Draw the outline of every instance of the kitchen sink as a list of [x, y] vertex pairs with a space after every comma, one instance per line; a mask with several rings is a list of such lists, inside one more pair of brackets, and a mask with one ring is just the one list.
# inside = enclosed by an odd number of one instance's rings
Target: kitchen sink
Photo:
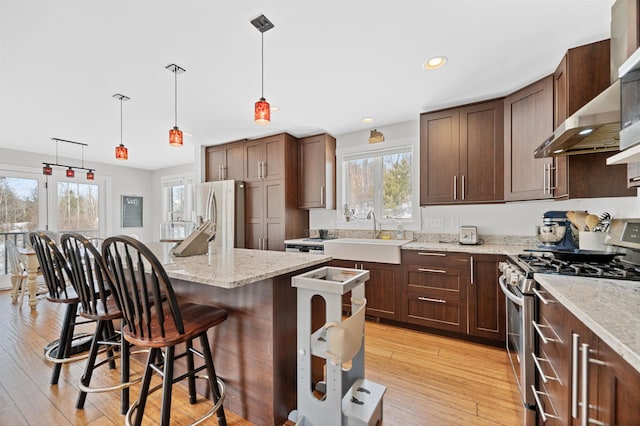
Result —
[[324, 241], [324, 253], [331, 256], [336, 259], [385, 263], [397, 264], [401, 264], [401, 247], [412, 240], [391, 240], [375, 239], [353, 238], [341, 238], [337, 239]]

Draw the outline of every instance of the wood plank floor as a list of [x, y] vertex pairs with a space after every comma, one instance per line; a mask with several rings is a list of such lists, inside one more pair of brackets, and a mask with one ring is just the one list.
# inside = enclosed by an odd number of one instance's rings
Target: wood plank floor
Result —
[[[384, 425], [519, 425], [519, 396], [504, 350], [367, 321], [366, 328], [366, 377], [370, 380], [387, 386], [384, 402]], [[44, 360], [42, 349], [47, 342], [56, 339], [63, 314], [63, 308], [40, 298], [36, 311], [31, 311], [26, 302], [21, 308], [11, 304], [9, 292], [0, 290], [0, 425], [124, 425], [124, 417], [119, 414], [119, 393], [115, 392], [88, 395], [84, 410], [76, 410], [77, 385], [84, 365], [83, 361], [63, 366], [58, 386], [49, 386], [51, 365]], [[206, 402], [192, 406], [188, 404], [188, 396], [182, 386], [175, 386], [172, 408], [172, 424], [181, 425], [190, 423], [210, 407]], [[145, 424], [156, 424], [159, 412], [159, 391], [147, 405]], [[119, 373], [103, 368], [94, 375], [94, 382], [103, 384], [116, 383]], [[227, 411], [228, 425], [247, 425], [251, 423]], [[141, 355], [132, 361], [133, 375], [142, 370]], [[133, 386], [131, 400], [137, 396], [138, 386]], [[217, 424], [213, 418], [206, 424]]]

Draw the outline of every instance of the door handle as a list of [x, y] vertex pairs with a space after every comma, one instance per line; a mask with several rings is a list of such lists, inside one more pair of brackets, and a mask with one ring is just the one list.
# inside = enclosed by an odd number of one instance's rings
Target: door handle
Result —
[[453, 200], [457, 200], [457, 175], [454, 175], [453, 178]]
[[465, 175], [462, 175], [461, 190], [461, 199], [464, 200], [465, 200]]
[[418, 268], [418, 271], [423, 272], [437, 273], [442, 274], [446, 274], [446, 270], [433, 269], [427, 268]]
[[474, 269], [474, 258], [472, 255], [470, 258], [470, 283], [473, 284], [474, 284], [474, 274], [475, 276]]
[[418, 296], [418, 300], [423, 301], [431, 302], [440, 303], [446, 304], [446, 301], [442, 299], [436, 299], [425, 297], [420, 296], [419, 298]]

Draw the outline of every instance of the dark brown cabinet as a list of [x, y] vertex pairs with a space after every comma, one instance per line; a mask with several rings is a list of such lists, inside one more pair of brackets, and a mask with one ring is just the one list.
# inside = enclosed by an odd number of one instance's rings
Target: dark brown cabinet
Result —
[[420, 120], [421, 168], [421, 186], [420, 201], [421, 205], [434, 204], [477, 203], [503, 201], [503, 100], [495, 100], [452, 109], [422, 114]]
[[336, 139], [327, 133], [303, 138], [299, 140], [300, 147], [299, 158], [299, 192], [298, 199], [300, 208], [317, 208], [336, 209], [336, 183]]
[[505, 304], [504, 297], [498, 286], [498, 264], [500, 256], [489, 254], [475, 254], [413, 250], [403, 250], [402, 257], [404, 279], [403, 284], [403, 313], [406, 322], [445, 331], [453, 332], [496, 342], [503, 342], [505, 337]]
[[532, 153], [553, 131], [553, 76], [548, 76], [506, 97], [504, 101], [504, 185], [504, 201], [526, 200], [552, 198], [552, 178], [554, 167], [554, 158], [535, 159]]
[[[397, 320], [400, 294], [401, 269], [401, 265], [372, 262], [365, 262], [335, 259], [331, 261], [331, 265], [336, 267], [368, 270], [370, 274], [369, 280], [365, 284], [365, 296], [367, 300], [366, 315], [378, 318]], [[343, 309], [348, 313], [351, 308], [351, 302], [345, 297], [343, 300]]]
[[[638, 424], [638, 407], [640, 403], [640, 373], [630, 365], [585, 325], [572, 314], [556, 299], [541, 287], [538, 291], [539, 320], [535, 323], [539, 352], [536, 358], [537, 380], [539, 407], [538, 425], [564, 425], [601, 424], [622, 426]], [[586, 390], [587, 405], [584, 405], [583, 394]]]
[[239, 141], [221, 145], [206, 147], [206, 177], [206, 181], [215, 181], [231, 179], [240, 181], [244, 179], [244, 141]]
[[297, 209], [298, 179], [298, 141], [291, 135], [285, 133], [244, 142], [245, 176], [245, 246], [252, 249], [269, 250], [284, 250], [284, 239], [299, 238], [308, 227], [308, 211]]

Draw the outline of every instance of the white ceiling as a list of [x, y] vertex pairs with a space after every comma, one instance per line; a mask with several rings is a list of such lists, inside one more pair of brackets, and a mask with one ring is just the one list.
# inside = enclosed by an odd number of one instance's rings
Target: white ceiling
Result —
[[[55, 144], [49, 140], [54, 137], [87, 143], [83, 159], [152, 170], [193, 161], [195, 145], [209, 145], [287, 131], [299, 137], [323, 131], [338, 135], [415, 119], [424, 111], [505, 95], [553, 71], [568, 48], [610, 37], [610, 0], [458, 0], [424, 1], [382, 0], [377, 1], [337, 0], [253, 1], [235, 0], [42, 0], [0, 0], [0, 147], [55, 155]], [[253, 103], [260, 97], [260, 34], [249, 21], [264, 13], [276, 26], [264, 34], [264, 96], [282, 111], [272, 114], [272, 124], [264, 128], [253, 123]], [[188, 71], [178, 76], [178, 127], [193, 134], [181, 149], [168, 146], [168, 131], [174, 124], [174, 75], [164, 67], [174, 62]], [[117, 92], [132, 98], [123, 104], [124, 144], [130, 149], [127, 163], [114, 160], [114, 147], [120, 143], [120, 102], [111, 96]], [[427, 58], [444, 54], [450, 61], [442, 70], [426, 71], [420, 67]], [[80, 159], [79, 147], [61, 144], [60, 155]], [[374, 124], [361, 124], [362, 117], [374, 117]]]

